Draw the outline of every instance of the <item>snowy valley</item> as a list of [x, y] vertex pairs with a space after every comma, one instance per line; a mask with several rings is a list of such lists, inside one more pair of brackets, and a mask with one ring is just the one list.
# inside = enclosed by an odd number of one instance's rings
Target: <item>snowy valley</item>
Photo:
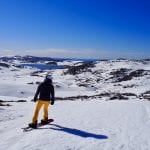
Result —
[[[128, 60], [124, 59], [108, 60], [88, 60], [66, 59], [58, 59], [42, 57], [24, 56], [11, 56], [7, 57], [0, 57], [0, 133], [1, 137], [0, 144], [0, 150], [8, 149], [11, 150], [49, 150], [104, 150], [150, 150], [150, 65], [150, 60]], [[35, 107], [35, 103], [31, 101], [33, 98], [37, 87], [44, 79], [47, 73], [51, 74], [53, 78], [53, 82], [55, 89], [56, 103], [49, 108], [49, 117], [54, 119], [53, 123], [25, 133], [21, 128], [27, 126], [31, 121]], [[40, 112], [39, 121], [42, 119], [43, 111]]]

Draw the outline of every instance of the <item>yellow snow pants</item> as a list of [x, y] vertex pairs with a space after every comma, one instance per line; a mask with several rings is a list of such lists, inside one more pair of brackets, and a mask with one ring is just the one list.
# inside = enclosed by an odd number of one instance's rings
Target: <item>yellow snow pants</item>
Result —
[[37, 121], [39, 112], [42, 106], [44, 105], [44, 114], [43, 118], [44, 120], [48, 119], [48, 107], [50, 103], [49, 101], [38, 100], [36, 106], [36, 107], [33, 118], [32, 117], [32, 122], [33, 124]]

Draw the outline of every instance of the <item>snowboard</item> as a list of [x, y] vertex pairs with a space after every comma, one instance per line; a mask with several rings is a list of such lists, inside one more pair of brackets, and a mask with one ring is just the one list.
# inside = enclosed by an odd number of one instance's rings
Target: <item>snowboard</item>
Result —
[[25, 132], [31, 131], [35, 129], [39, 129], [38, 128], [43, 126], [49, 124], [55, 120], [53, 119], [48, 119], [48, 123], [47, 124], [43, 124], [39, 123], [37, 124], [37, 128], [33, 128], [28, 126], [26, 127], [20, 128], [24, 130], [22, 131]]

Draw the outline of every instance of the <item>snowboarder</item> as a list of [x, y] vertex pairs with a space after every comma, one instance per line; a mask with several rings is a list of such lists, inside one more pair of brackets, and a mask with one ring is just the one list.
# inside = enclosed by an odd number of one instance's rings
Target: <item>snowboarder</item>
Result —
[[[46, 75], [46, 78], [45, 79], [38, 87], [33, 100], [34, 100], [35, 103], [37, 100], [37, 103], [35, 111], [32, 119], [32, 123], [29, 124], [29, 127], [33, 128], [37, 128], [37, 121], [39, 112], [42, 106], [44, 105], [44, 115], [42, 121], [41, 119], [41, 124], [47, 124], [48, 122], [48, 108], [49, 104], [53, 105], [55, 100], [54, 91], [54, 87], [52, 83], [52, 79], [51, 75]], [[39, 95], [39, 99], [38, 97]]]

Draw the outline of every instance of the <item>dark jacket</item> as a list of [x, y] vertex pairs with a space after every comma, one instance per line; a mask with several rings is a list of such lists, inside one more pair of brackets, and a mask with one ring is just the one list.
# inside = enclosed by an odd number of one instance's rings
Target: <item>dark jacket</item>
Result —
[[[53, 103], [55, 99], [54, 92], [54, 86], [52, 85], [52, 81], [50, 80], [45, 79], [44, 82], [41, 83], [38, 87], [34, 97], [34, 101], [38, 100], [37, 99], [37, 98], [41, 100], [46, 101], [53, 101]], [[39, 95], [39, 98], [38, 97]]]

